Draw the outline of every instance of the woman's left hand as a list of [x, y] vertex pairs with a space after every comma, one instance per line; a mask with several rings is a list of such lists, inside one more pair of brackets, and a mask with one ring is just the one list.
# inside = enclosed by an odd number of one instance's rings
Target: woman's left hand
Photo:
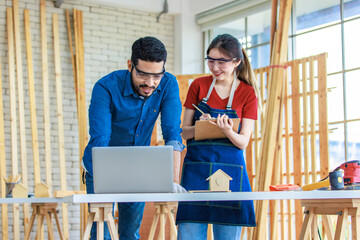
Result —
[[232, 131], [233, 127], [234, 122], [233, 124], [232, 118], [231, 120], [228, 116], [228, 115], [225, 114], [221, 115], [219, 114], [215, 122], [210, 122], [215, 125], [216, 125], [225, 133]]

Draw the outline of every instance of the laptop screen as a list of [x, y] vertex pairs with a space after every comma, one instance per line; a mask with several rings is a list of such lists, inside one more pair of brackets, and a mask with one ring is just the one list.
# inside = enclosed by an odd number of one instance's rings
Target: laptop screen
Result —
[[159, 193], [172, 192], [173, 178], [173, 150], [172, 146], [122, 146], [118, 147], [96, 147], [92, 148], [93, 173], [94, 183], [94, 193]]

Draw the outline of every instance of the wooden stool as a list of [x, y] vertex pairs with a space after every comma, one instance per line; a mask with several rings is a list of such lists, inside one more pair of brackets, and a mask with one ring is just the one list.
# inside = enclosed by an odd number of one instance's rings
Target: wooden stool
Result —
[[60, 237], [60, 239], [63, 239], [62, 231], [61, 230], [56, 208], [57, 208], [57, 203], [32, 203], [31, 206], [33, 209], [32, 215], [30, 219], [30, 223], [25, 233], [25, 240], [28, 240], [30, 236], [31, 231], [34, 224], [35, 218], [37, 215], [37, 224], [36, 239], [40, 239], [41, 238], [41, 234], [43, 227], [43, 221], [45, 217], [46, 219], [48, 230], [48, 239], [54, 240], [54, 236], [52, 222], [52, 216], [50, 215], [54, 214], [55, 219]]
[[116, 240], [118, 239], [118, 235], [116, 229], [113, 216], [112, 214], [113, 210], [113, 203], [90, 203], [90, 211], [87, 222], [85, 230], [83, 237], [83, 240], [88, 240], [90, 236], [90, 233], [92, 225], [94, 221], [97, 222], [97, 239], [100, 240], [104, 238], [104, 222], [106, 221], [108, 226], [111, 237], [111, 239]]
[[[333, 239], [337, 240], [344, 239], [343, 235], [344, 231], [345, 222], [348, 218], [349, 214], [351, 216], [352, 226], [352, 239], [360, 239], [360, 213], [358, 210], [360, 206], [360, 199], [316, 199], [310, 200], [301, 200], [301, 204], [305, 207], [305, 213], [306, 215], [302, 227], [300, 235], [300, 239], [308, 239], [311, 230], [313, 239], [317, 238], [317, 214], [324, 215], [323, 220], [325, 231], [329, 239]], [[328, 215], [338, 215], [335, 233], [335, 239], [334, 237], [330, 222]]]
[[166, 215], [167, 215], [170, 221], [170, 239], [176, 239], [177, 237], [177, 231], [174, 218], [173, 212], [174, 210], [177, 206], [177, 202], [156, 202], [154, 203], [155, 209], [155, 213], [154, 218], [152, 223], [148, 240], [153, 240], [154, 238], [155, 232], [159, 218], [160, 218], [160, 229], [158, 237], [158, 239], [163, 240], [165, 240], [165, 233]]

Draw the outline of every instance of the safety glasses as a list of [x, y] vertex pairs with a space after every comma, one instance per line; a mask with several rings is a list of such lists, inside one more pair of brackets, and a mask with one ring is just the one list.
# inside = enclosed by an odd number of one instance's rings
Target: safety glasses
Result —
[[132, 63], [132, 69], [135, 69], [136, 74], [138, 78], [145, 80], [147, 80], [151, 78], [155, 81], [159, 81], [164, 76], [165, 72], [165, 67], [163, 67], [163, 69], [161, 73], [150, 73], [139, 70], [133, 62]]

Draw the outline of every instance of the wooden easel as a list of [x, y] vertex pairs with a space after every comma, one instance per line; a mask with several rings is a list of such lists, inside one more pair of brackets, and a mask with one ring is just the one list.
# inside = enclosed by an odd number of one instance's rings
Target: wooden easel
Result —
[[[328, 239], [333, 239], [337, 240], [344, 239], [343, 232], [344, 234], [344, 227], [349, 216], [351, 216], [352, 226], [352, 239], [359, 239], [360, 231], [360, 214], [359, 210], [360, 204], [360, 199], [316, 199], [312, 200], [302, 200], [301, 203], [305, 208], [306, 215], [304, 220], [299, 239], [307, 239], [311, 231], [312, 239], [317, 239], [317, 215], [323, 215], [323, 221], [325, 229]], [[338, 215], [337, 223], [336, 225], [335, 236], [334, 236], [329, 219], [329, 215]]]
[[154, 218], [152, 223], [148, 240], [152, 240], [154, 239], [155, 231], [160, 217], [160, 229], [158, 237], [159, 240], [165, 240], [165, 233], [166, 215], [167, 215], [170, 221], [170, 239], [177, 239], [177, 231], [175, 223], [174, 216], [171, 210], [177, 207], [177, 202], [156, 202], [154, 203], [155, 209], [155, 213]]
[[33, 209], [32, 215], [30, 221], [30, 223], [25, 233], [25, 240], [27, 240], [30, 238], [30, 234], [36, 217], [38, 222], [37, 224], [36, 239], [41, 239], [41, 234], [43, 227], [43, 221], [45, 217], [46, 219], [48, 231], [48, 239], [53, 240], [54, 236], [52, 224], [52, 216], [50, 215], [54, 214], [55, 219], [58, 230], [59, 231], [60, 239], [64, 239], [62, 233], [59, 220], [56, 209], [57, 205], [57, 203], [32, 203], [31, 206]]
[[111, 239], [116, 240], [118, 239], [118, 235], [116, 229], [113, 216], [112, 214], [113, 210], [113, 203], [90, 203], [90, 211], [85, 229], [85, 231], [83, 236], [83, 240], [85, 240], [89, 239], [90, 235], [91, 228], [94, 221], [98, 223], [97, 226], [97, 238], [98, 240], [103, 239], [104, 235], [104, 222], [106, 221], [108, 225], [109, 230], [111, 237]]

